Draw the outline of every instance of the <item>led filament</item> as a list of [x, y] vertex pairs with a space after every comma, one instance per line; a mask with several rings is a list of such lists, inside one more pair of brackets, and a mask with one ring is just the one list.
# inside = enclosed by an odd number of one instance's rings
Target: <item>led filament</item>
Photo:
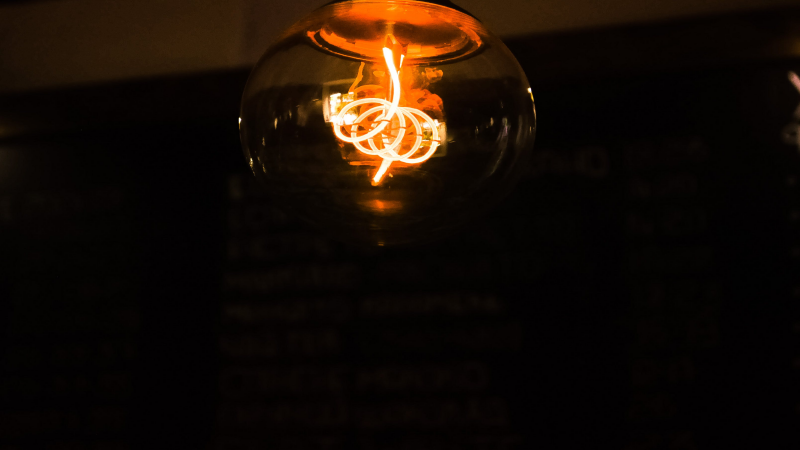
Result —
[[264, 54], [250, 75], [242, 97], [240, 132], [245, 159], [255, 177], [264, 183], [266, 197], [278, 208], [338, 240], [371, 245], [389, 246], [425, 242], [442, 237], [481, 214], [502, 198], [527, 169], [535, 130], [533, 99], [525, 74], [506, 46], [471, 15], [438, 1], [396, 0], [335, 0], [295, 22]]
[[[422, 163], [433, 155], [441, 142], [438, 129], [439, 123], [421, 110], [400, 105], [402, 93], [399, 71], [405, 55], [400, 54], [399, 64], [395, 65], [395, 53], [399, 47], [393, 37], [388, 35], [383, 50], [383, 55], [390, 74], [390, 84], [391, 102], [380, 98], [364, 98], [350, 102], [331, 118], [334, 133], [341, 141], [353, 144], [361, 153], [382, 158], [382, 162], [373, 179], [374, 185], [379, 183], [392, 163], [398, 161], [410, 164]], [[389, 48], [391, 42], [395, 42], [394, 49]], [[423, 149], [423, 144], [427, 144], [427, 150]], [[407, 131], [413, 128], [413, 134]]]

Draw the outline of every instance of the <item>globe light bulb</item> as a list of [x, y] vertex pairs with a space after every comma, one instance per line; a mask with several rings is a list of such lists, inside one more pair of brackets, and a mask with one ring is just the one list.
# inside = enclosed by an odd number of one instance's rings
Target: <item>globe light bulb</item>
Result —
[[524, 73], [510, 51], [476, 19], [450, 4], [404, 0], [349, 0], [323, 6], [285, 31], [254, 68], [245, 87], [239, 123], [244, 154], [255, 176], [264, 183], [275, 204], [340, 239], [378, 245], [411, 243], [441, 237], [481, 213], [506, 195], [525, 168], [524, 161], [532, 148], [535, 131], [534, 99]]

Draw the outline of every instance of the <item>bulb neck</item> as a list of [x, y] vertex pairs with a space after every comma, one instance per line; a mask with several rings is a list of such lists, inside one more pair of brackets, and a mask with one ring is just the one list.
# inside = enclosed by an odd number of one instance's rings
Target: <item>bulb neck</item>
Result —
[[[424, 3], [433, 4], [446, 7], [457, 11], [467, 15], [477, 20], [477, 18], [469, 12], [447, 0], [402, 0], [415, 3]], [[342, 3], [352, 2], [354, 0], [334, 0], [324, 5], [325, 6]], [[387, 2], [391, 2], [393, 0], [382, 0]]]
[[[335, 55], [360, 61], [371, 61], [380, 64], [384, 61], [383, 48], [390, 48], [399, 59], [403, 55], [408, 65], [437, 64], [467, 57], [483, 47], [484, 27], [471, 16], [443, 4], [449, 4], [448, 0], [419, 1], [409, 0], [336, 0], [318, 9], [303, 21], [298, 22], [298, 31], [308, 38], [308, 42], [322, 50]], [[386, 43], [387, 36], [391, 36], [392, 46]], [[399, 68], [399, 60], [394, 62]]]

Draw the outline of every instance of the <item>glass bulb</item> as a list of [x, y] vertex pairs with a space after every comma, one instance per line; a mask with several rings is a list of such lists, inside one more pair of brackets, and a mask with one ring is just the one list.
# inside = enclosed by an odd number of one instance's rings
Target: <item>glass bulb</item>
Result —
[[441, 4], [406, 0], [395, 1], [353, 0], [325, 5], [294, 25], [264, 54], [249, 77], [242, 100], [240, 130], [244, 154], [256, 178], [264, 181], [275, 203], [339, 239], [378, 245], [401, 244], [429, 240], [446, 234], [494, 204], [508, 192], [525, 166], [523, 161], [532, 148], [535, 131], [534, 99], [524, 73], [505, 45], [468, 14]]

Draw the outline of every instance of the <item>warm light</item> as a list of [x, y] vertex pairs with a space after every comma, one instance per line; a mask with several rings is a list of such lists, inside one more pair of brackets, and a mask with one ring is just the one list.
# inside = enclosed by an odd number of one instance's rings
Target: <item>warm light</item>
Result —
[[789, 71], [788, 76], [790, 81], [795, 87], [799, 92], [800, 90], [800, 78], [795, 72], [791, 71]]
[[352, 125], [357, 119], [357, 118], [356, 114], [350, 113], [343, 116], [345, 117], [342, 118], [336, 117], [334, 120], [337, 122], [341, 121], [343, 124], [348, 125]]
[[[783, 138], [785, 143], [796, 146], [800, 151], [800, 122], [800, 105], [798, 105], [793, 115], [794, 120], [789, 124], [784, 127], [783, 134]], [[800, 77], [793, 71], [788, 71], [788, 78], [798, 92], [800, 92]]]
[[[410, 164], [420, 163], [430, 158], [436, 150], [440, 142], [437, 121], [418, 109], [399, 106], [402, 94], [399, 71], [394, 62], [395, 54], [391, 48], [383, 47], [383, 54], [390, 76], [389, 90], [392, 94], [392, 102], [377, 98], [368, 98], [352, 101], [345, 106], [331, 119], [335, 135], [342, 141], [353, 144], [361, 152], [368, 155], [381, 157], [383, 161], [373, 179], [375, 184], [379, 183], [393, 161], [400, 161]], [[413, 124], [413, 135], [408, 136], [415, 139], [406, 151], [401, 150], [408, 128], [406, 118]], [[338, 107], [340, 94], [333, 94], [329, 103], [334, 110]], [[428, 150], [421, 155], [414, 157], [425, 141]], [[432, 130], [431, 139], [424, 139], [423, 128]], [[351, 91], [355, 88], [362, 77], [363, 64]], [[387, 35], [386, 42], [396, 42], [393, 36]], [[350, 111], [360, 106], [358, 117]], [[405, 55], [400, 54], [400, 66]], [[369, 144], [369, 148], [363, 146], [364, 141]], [[349, 128], [350, 136], [345, 135]], [[397, 135], [392, 135], [393, 130]]]
[[425, 240], [442, 235], [469, 221], [507, 194], [526, 168], [534, 137], [535, 117], [531, 91], [524, 73], [510, 51], [475, 18], [442, 0], [335, 0], [295, 23], [261, 58], [249, 78], [242, 100], [240, 133], [243, 149], [254, 176], [264, 182], [271, 201], [338, 239], [386, 246]]

